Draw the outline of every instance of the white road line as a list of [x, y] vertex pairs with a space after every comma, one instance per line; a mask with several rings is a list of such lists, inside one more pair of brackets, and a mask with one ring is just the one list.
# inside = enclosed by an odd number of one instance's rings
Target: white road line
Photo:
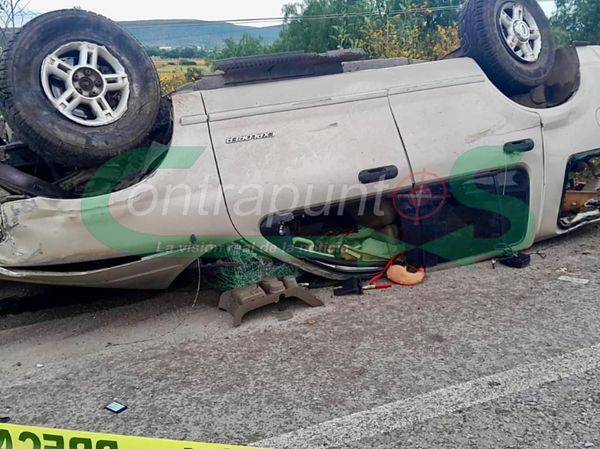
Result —
[[520, 367], [507, 371], [385, 405], [272, 438], [253, 443], [253, 446], [278, 449], [311, 449], [341, 447], [351, 443], [365, 441], [383, 434], [461, 410], [466, 409], [504, 397], [513, 396], [526, 390], [539, 387], [545, 384], [559, 381], [600, 367], [600, 344], [538, 363]]

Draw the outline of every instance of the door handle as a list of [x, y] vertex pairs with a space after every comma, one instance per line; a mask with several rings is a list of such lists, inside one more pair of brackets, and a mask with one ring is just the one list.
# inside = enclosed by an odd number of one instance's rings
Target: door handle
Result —
[[393, 179], [397, 177], [399, 173], [398, 168], [394, 165], [382, 167], [365, 170], [359, 173], [359, 181], [363, 184], [367, 184], [379, 182], [386, 180]]
[[531, 139], [525, 139], [523, 140], [515, 141], [504, 144], [504, 152], [508, 154], [519, 153], [523, 153], [532, 151], [535, 147], [535, 142]]

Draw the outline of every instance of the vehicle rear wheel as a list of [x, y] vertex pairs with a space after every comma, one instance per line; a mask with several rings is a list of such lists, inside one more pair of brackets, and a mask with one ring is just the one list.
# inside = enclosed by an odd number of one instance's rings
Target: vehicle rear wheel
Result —
[[49, 13], [32, 20], [17, 33], [7, 47], [0, 62], [0, 104], [7, 121], [18, 137], [44, 158], [66, 166], [82, 168], [95, 167], [129, 149], [134, 148], [143, 143], [154, 126], [160, 103], [160, 88], [156, 70], [139, 43], [114, 22], [95, 14], [79, 10], [64, 10]]
[[549, 22], [543, 10], [535, 0], [467, 0], [461, 11], [461, 40], [464, 53], [476, 60], [495, 85], [509, 95], [525, 92], [545, 82], [553, 67], [555, 58], [555, 45]]

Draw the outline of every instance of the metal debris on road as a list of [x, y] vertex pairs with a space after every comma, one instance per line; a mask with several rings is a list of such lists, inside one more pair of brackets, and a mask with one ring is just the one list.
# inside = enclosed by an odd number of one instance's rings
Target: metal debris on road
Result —
[[588, 285], [590, 281], [588, 279], [578, 278], [570, 276], [561, 276], [560, 278], [559, 276], [559, 281], [567, 282], [578, 285]]
[[114, 401], [106, 406], [105, 409], [115, 414], [119, 414], [127, 410], [128, 408], [127, 406], [118, 402]]

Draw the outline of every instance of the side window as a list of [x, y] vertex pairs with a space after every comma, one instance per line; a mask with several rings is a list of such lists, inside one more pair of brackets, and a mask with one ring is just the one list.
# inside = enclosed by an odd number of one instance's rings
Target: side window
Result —
[[293, 256], [315, 262], [323, 262], [339, 267], [373, 267], [383, 265], [392, 257], [405, 253], [408, 263], [416, 267], [436, 265], [491, 253], [500, 254], [521, 243], [527, 233], [529, 214], [529, 177], [524, 169], [514, 168], [506, 171], [487, 173], [450, 181], [436, 181], [411, 189], [377, 198], [373, 197], [321, 206], [315, 210], [303, 210], [266, 217], [262, 225], [262, 233], [269, 241]]
[[[426, 186], [420, 198], [420, 208], [414, 197], [399, 196], [397, 200], [398, 208], [402, 211], [404, 236], [408, 243], [417, 248], [411, 252], [409, 259], [414, 265], [435, 266], [443, 263], [462, 260], [481, 255], [504, 252], [521, 243], [527, 234], [529, 215], [529, 177], [524, 169], [516, 168], [505, 171], [481, 174], [474, 177], [459, 179], [447, 182], [442, 181]], [[417, 219], [411, 220], [411, 215]]]

